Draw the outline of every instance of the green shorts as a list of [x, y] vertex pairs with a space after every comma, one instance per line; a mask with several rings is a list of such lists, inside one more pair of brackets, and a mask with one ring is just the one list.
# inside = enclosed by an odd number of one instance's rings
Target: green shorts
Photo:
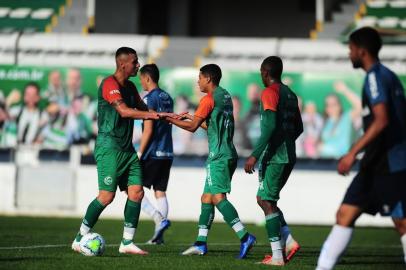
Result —
[[231, 189], [231, 180], [237, 166], [237, 159], [230, 159], [228, 160], [222, 160], [212, 161], [206, 164], [206, 172], [207, 174], [203, 193], [210, 194], [230, 193]]
[[136, 153], [134, 152], [126, 152], [103, 148], [95, 149], [95, 157], [97, 165], [98, 179], [99, 190], [103, 190], [115, 192], [118, 185], [121, 191], [126, 190], [129, 185], [142, 185], [142, 175], [140, 162]]
[[286, 183], [292, 170], [294, 166], [294, 163], [282, 164], [265, 162], [261, 162], [259, 166], [259, 186], [257, 194], [258, 198], [259, 197], [263, 200], [267, 200], [277, 202], [279, 199], [279, 194], [281, 190]]

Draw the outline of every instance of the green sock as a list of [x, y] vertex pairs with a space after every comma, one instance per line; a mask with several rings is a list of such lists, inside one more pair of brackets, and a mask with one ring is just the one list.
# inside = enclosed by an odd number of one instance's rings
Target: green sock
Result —
[[216, 205], [217, 209], [220, 211], [223, 216], [224, 219], [229, 226], [236, 232], [237, 236], [241, 239], [247, 234], [247, 231], [243, 224], [242, 224], [240, 220], [237, 212], [233, 205], [226, 199], [224, 199]]
[[198, 242], [207, 242], [208, 232], [210, 230], [214, 217], [214, 213], [215, 213], [213, 204], [202, 203], [201, 208], [201, 213], [199, 219], [199, 223], [198, 227], [199, 229], [198, 236], [196, 240]]
[[82, 222], [85, 225], [90, 228], [94, 228], [93, 227], [96, 223], [100, 215], [104, 209], [105, 207], [102, 203], [97, 200], [97, 198], [90, 203], [88, 207], [84, 218]]
[[265, 218], [266, 220], [266, 228], [268, 236], [269, 241], [271, 242], [275, 242], [280, 240], [281, 236], [280, 232], [281, 228], [280, 213], [278, 212], [267, 215]]
[[141, 202], [136, 202], [129, 199], [127, 199], [127, 200], [124, 211], [124, 223], [123, 240], [123, 244], [128, 244], [132, 242], [135, 232], [136, 229], [138, 224], [141, 206]]

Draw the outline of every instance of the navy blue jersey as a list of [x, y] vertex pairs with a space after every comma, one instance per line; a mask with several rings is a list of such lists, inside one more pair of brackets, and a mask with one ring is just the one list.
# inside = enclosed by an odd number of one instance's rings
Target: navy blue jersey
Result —
[[[141, 158], [142, 160], [151, 159], [173, 159], [173, 152], [172, 129], [172, 124], [162, 120], [154, 121], [153, 132], [152, 137], [148, 145]], [[148, 108], [153, 110], [157, 112], [173, 112], [173, 101], [169, 94], [159, 88], [156, 88], [148, 93], [143, 99], [145, 104], [147, 104]]]
[[385, 103], [387, 108], [389, 123], [382, 133], [376, 138], [366, 147], [364, 156], [361, 162], [361, 168], [373, 170], [377, 173], [391, 173], [406, 170], [406, 102], [403, 87], [398, 77], [389, 69], [380, 63], [376, 63], [368, 72], [364, 83], [362, 95], [363, 111], [363, 123], [364, 131], [368, 129], [373, 120], [373, 113], [372, 109], [374, 105], [381, 103]]

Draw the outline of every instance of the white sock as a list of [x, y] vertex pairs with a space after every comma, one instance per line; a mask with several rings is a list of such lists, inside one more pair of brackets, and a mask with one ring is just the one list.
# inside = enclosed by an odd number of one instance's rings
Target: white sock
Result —
[[127, 240], [131, 240], [131, 241], [133, 240], [136, 229], [137, 228], [124, 227], [123, 234], [123, 239]]
[[167, 219], [168, 215], [168, 203], [166, 195], [165, 197], [160, 197], [156, 199], [157, 202], [157, 206], [158, 210], [161, 214], [164, 219]]
[[406, 234], [405, 234], [400, 238], [403, 249], [404, 255], [404, 260], [406, 264]]
[[338, 225], [334, 225], [328, 237], [324, 243], [320, 254], [318, 260], [317, 269], [328, 270], [333, 269], [339, 258], [347, 247], [351, 239], [353, 228]]
[[153, 218], [154, 221], [156, 226], [160, 224], [160, 222], [164, 219], [161, 214], [150, 202], [146, 196], [144, 196], [141, 205], [141, 207], [144, 212]]
[[82, 236], [87, 234], [90, 230], [91, 228], [83, 223], [82, 223], [80, 227], [80, 233]]
[[283, 259], [283, 250], [281, 240], [277, 241], [271, 242], [272, 256], [272, 258], [279, 259]]
[[245, 229], [245, 226], [241, 223], [243, 222], [239, 221], [233, 225], [232, 228], [236, 233], [237, 233]]
[[281, 231], [282, 245], [285, 246], [289, 246], [294, 240], [292, 236], [289, 228], [288, 225], [284, 225], [286, 226], [281, 227]]
[[198, 236], [200, 236], [207, 237], [208, 235], [209, 229], [201, 229], [199, 228], [198, 232]]

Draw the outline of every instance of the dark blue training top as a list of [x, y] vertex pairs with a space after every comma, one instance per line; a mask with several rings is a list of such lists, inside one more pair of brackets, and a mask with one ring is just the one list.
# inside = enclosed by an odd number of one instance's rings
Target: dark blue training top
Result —
[[[163, 120], [154, 121], [153, 134], [151, 139], [148, 145], [141, 158], [142, 160], [151, 159], [173, 159], [173, 152], [172, 129], [172, 125], [167, 122]], [[169, 94], [159, 88], [157, 88], [150, 91], [143, 99], [147, 105], [149, 109], [155, 110], [157, 112], [173, 112], [173, 101]]]
[[406, 103], [404, 90], [400, 81], [396, 74], [380, 63], [378, 62], [368, 71], [365, 80], [362, 93], [363, 113], [362, 112], [364, 132], [370, 126], [373, 120], [373, 114], [372, 107], [377, 104], [381, 103], [385, 103], [388, 111], [389, 123], [381, 135], [368, 145], [366, 149], [365, 154], [361, 162], [361, 168], [371, 171], [378, 174], [383, 174], [402, 171], [406, 170]]

